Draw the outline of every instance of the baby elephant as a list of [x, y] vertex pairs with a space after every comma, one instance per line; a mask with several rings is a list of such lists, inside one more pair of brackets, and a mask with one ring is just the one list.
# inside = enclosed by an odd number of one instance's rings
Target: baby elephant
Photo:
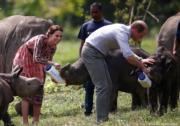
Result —
[[[120, 50], [116, 50], [116, 51], [111, 52], [110, 51], [108, 56], [106, 57], [106, 61], [108, 66], [110, 75], [113, 83], [112, 90], [112, 94], [110, 107], [110, 111], [112, 112], [117, 110], [117, 103], [118, 91], [121, 91], [132, 94], [132, 110], [134, 110], [139, 107], [146, 107], [147, 105], [147, 92], [146, 94], [147, 89], [143, 88], [138, 82], [136, 76], [131, 74], [131, 73], [137, 68], [129, 64], [123, 56]], [[67, 86], [68, 85], [79, 85], [86, 81], [90, 78], [87, 70], [81, 58], [80, 57], [77, 61], [71, 64], [66, 65], [61, 69], [60, 73], [62, 77], [65, 81]], [[132, 47], [133, 51], [138, 55], [144, 58], [148, 57], [149, 55], [148, 53], [143, 50], [144, 49]]]
[[177, 81], [178, 77], [177, 70], [177, 65], [174, 56], [171, 54], [169, 50], [164, 47], [158, 47], [156, 54], [151, 57], [155, 59], [155, 63], [151, 66], [149, 68], [150, 71], [148, 76], [149, 76], [152, 81], [152, 86], [149, 91], [150, 110], [150, 113], [154, 115], [160, 116], [167, 112], [168, 106], [169, 105], [172, 110], [176, 108], [178, 105], [178, 85]]
[[17, 66], [13, 69], [12, 73], [0, 73], [0, 119], [2, 119], [4, 123], [5, 126], [12, 126], [12, 124], [7, 124], [10, 123], [10, 118], [7, 112], [9, 103], [13, 101], [13, 96], [18, 96], [23, 97], [36, 95], [37, 94], [43, 90], [43, 86], [41, 82], [36, 78], [29, 78], [18, 75], [21, 73], [22, 70], [23, 69]]

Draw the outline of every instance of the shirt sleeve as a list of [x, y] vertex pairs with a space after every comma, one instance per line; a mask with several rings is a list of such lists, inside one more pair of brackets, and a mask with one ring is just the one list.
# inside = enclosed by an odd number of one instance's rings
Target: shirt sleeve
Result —
[[36, 62], [44, 64], [47, 64], [48, 60], [49, 60], [48, 57], [44, 57], [43, 54], [43, 49], [44, 51], [43, 47], [44, 41], [44, 37], [43, 36], [39, 36], [35, 42], [33, 56], [33, 60]]
[[122, 34], [116, 34], [116, 38], [121, 51], [124, 57], [127, 58], [130, 56], [134, 55], [134, 53], [131, 49], [129, 45], [129, 39], [128, 34], [124, 34], [122, 37]]
[[78, 37], [80, 39], [85, 41], [86, 37], [87, 37], [86, 33], [86, 29], [85, 25], [82, 25], [79, 32]]

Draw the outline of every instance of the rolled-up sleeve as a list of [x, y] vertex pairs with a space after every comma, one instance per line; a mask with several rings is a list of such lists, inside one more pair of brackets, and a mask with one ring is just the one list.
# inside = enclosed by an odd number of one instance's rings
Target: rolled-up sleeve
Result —
[[129, 38], [128, 34], [124, 34], [122, 37], [122, 34], [120, 34], [118, 35], [117, 33], [116, 37], [118, 44], [122, 53], [125, 58], [129, 57], [130, 56], [134, 55], [134, 54], [131, 49], [128, 42], [129, 42]]

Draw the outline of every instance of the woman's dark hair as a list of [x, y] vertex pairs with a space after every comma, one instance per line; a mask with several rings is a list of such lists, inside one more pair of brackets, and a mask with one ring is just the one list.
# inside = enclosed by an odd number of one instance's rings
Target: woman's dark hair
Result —
[[52, 25], [52, 27], [51, 25], [46, 33], [46, 36], [49, 37], [49, 35], [55, 34], [53, 33], [57, 31], [62, 31], [63, 33], [63, 28], [61, 26], [57, 25]]

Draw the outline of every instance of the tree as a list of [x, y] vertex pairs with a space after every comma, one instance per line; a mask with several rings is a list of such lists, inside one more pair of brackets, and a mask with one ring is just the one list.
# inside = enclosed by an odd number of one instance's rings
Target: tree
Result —
[[116, 10], [115, 13], [116, 21], [118, 22], [122, 22], [127, 24], [132, 22], [133, 20], [142, 19], [143, 19], [144, 15], [146, 15], [146, 9], [149, 2], [147, 1], [149, 0], [137, 0], [139, 1], [135, 0], [111, 0], [111, 3], [115, 6]]

